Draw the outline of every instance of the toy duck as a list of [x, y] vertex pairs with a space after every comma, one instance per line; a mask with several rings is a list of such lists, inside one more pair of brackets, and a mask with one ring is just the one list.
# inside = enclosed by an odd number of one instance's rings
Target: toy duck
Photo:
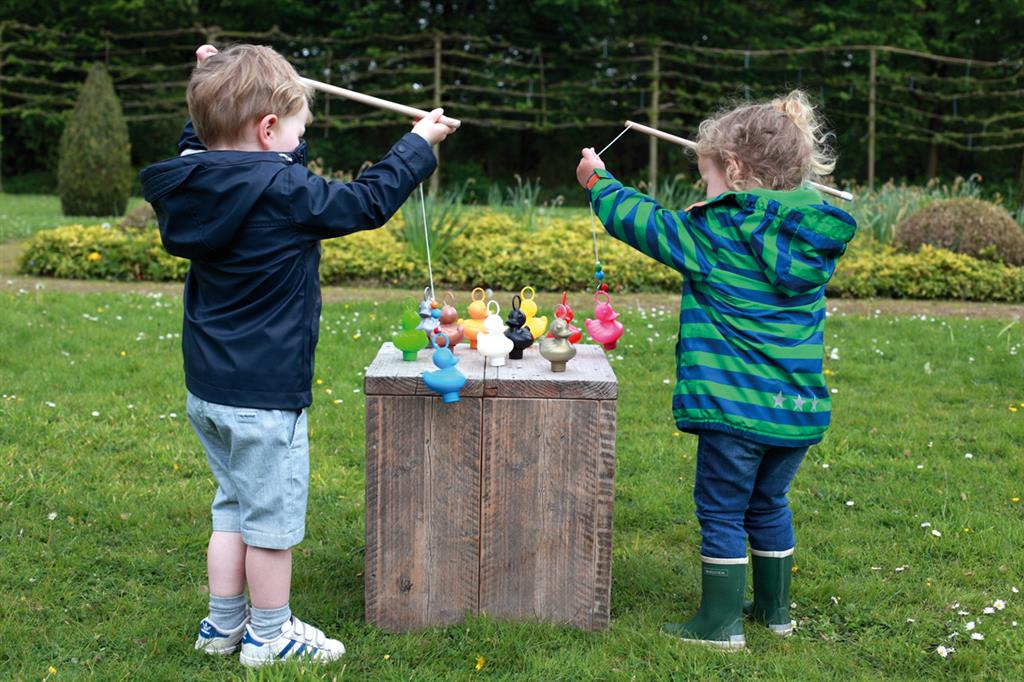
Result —
[[556, 317], [551, 326], [551, 336], [540, 339], [540, 354], [551, 363], [551, 372], [564, 372], [566, 368], [566, 363], [574, 357], [577, 352], [574, 346], [568, 341], [571, 335], [570, 326], [565, 319]]
[[[585, 323], [588, 333], [592, 339], [603, 346], [606, 351], [616, 349], [617, 341], [625, 331], [622, 323], [615, 321], [619, 314], [615, 312], [611, 304], [611, 298], [605, 291], [597, 291], [595, 295], [595, 319], [587, 319]], [[601, 296], [605, 297], [608, 301], [599, 301]]]
[[[478, 287], [471, 292], [471, 302], [468, 308], [470, 319], [463, 320], [463, 329], [465, 337], [469, 340], [471, 348], [477, 349], [477, 338], [478, 334], [484, 331], [484, 320], [487, 315], [487, 307], [484, 301], [486, 293], [483, 289]], [[476, 297], [479, 292], [479, 298]]]
[[425, 333], [429, 336], [437, 327], [439, 324], [440, 311], [435, 312], [437, 308], [437, 304], [431, 296], [430, 287], [425, 287], [423, 299], [420, 303], [418, 312], [420, 320], [417, 328]]
[[514, 295], [512, 303], [512, 307], [507, 319], [508, 329], [503, 333], [513, 344], [513, 348], [509, 354], [509, 359], [520, 360], [523, 356], [523, 350], [533, 344], [534, 338], [529, 328], [525, 327], [527, 317], [521, 308], [522, 300], [519, 295]]
[[[537, 317], [538, 307], [534, 299], [535, 295], [534, 287], [528, 286], [522, 289], [520, 293], [521, 299], [521, 308], [526, 318], [526, 324], [535, 340], [545, 333], [548, 323], [547, 316]], [[531, 292], [527, 297], [527, 291]]]
[[425, 347], [426, 338], [423, 331], [418, 328], [419, 317], [413, 310], [407, 309], [400, 322], [402, 330], [394, 338], [394, 345], [402, 352], [404, 361], [413, 361], [417, 360], [418, 351]]
[[454, 305], [454, 295], [449, 290], [444, 297], [444, 305], [440, 308], [439, 319], [439, 324], [432, 334], [432, 336], [438, 333], [444, 333], [450, 341], [450, 348], [452, 349], [460, 343], [464, 336], [464, 328], [462, 324], [458, 324], [458, 313]]
[[[571, 334], [568, 341], [573, 344], [579, 343], [582, 337], [582, 331], [570, 323], [574, 318], [574, 313], [571, 306], [567, 303], [567, 292], [563, 292], [562, 301], [554, 310], [554, 317], [564, 319]], [[554, 338], [550, 331], [547, 336], [549, 338]]]
[[[444, 403], [451, 403], [460, 401], [459, 391], [463, 388], [467, 381], [466, 377], [455, 367], [459, 362], [450, 349], [450, 343], [447, 336], [443, 332], [434, 335], [431, 341], [434, 351], [432, 359], [434, 363], [439, 369], [435, 371], [424, 371], [421, 376], [425, 384], [432, 390], [440, 394]], [[444, 339], [445, 345], [439, 347], [437, 343], [438, 338]]]
[[[512, 341], [504, 335], [504, 324], [499, 315], [501, 306], [494, 300], [488, 302], [487, 307], [488, 315], [484, 321], [485, 330], [477, 336], [477, 348], [487, 359], [489, 365], [495, 367], [504, 365], [509, 352], [513, 350], [514, 345]], [[491, 305], [495, 305], [495, 312], [491, 312]]]

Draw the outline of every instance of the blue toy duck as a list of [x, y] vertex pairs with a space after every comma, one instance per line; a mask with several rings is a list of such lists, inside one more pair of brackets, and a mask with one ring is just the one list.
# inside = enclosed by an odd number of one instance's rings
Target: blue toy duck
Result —
[[[439, 332], [432, 337], [431, 344], [435, 350], [432, 357], [434, 363], [439, 369], [435, 371], [426, 371], [422, 372], [422, 378], [427, 387], [441, 395], [444, 403], [451, 403], [460, 401], [459, 391], [463, 388], [467, 381], [466, 377], [455, 366], [459, 361], [449, 348], [450, 342], [446, 334]], [[445, 341], [444, 346], [438, 346], [437, 340], [442, 337]]]

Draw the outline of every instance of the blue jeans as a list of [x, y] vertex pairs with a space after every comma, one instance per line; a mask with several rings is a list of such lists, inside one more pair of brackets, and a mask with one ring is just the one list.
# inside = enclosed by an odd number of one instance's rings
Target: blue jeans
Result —
[[766, 445], [723, 433], [704, 431], [699, 434], [694, 495], [697, 517], [701, 525], [701, 555], [708, 558], [729, 559], [745, 558], [747, 537], [754, 552], [781, 552], [793, 549], [795, 541], [787, 495], [791, 483], [807, 451], [807, 447], [790, 448]]

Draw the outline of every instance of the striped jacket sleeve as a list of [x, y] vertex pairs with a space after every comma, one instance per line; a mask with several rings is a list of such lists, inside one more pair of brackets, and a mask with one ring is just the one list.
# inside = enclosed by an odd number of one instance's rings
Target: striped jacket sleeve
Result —
[[622, 184], [604, 169], [597, 169], [588, 182], [589, 198], [595, 213], [610, 235], [654, 259], [688, 276], [701, 279], [707, 277], [714, 268], [714, 254], [708, 235], [700, 230], [686, 211], [674, 211], [663, 208], [652, 198]]

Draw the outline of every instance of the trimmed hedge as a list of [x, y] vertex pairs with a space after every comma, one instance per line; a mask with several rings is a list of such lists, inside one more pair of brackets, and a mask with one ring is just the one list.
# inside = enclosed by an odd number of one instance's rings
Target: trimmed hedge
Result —
[[841, 260], [827, 290], [829, 294], [856, 298], [877, 297], [923, 299], [945, 299], [1018, 303], [1024, 301], [1024, 268], [1008, 266], [1001, 263], [982, 260], [925, 245], [916, 253], [901, 253], [888, 246], [870, 254], [860, 253], [849, 255]]
[[163, 249], [158, 230], [129, 230], [105, 224], [85, 227], [74, 225], [39, 231], [28, 240], [24, 251], [19, 258], [19, 272], [26, 274], [78, 279], [173, 281], [183, 281], [188, 268], [188, 261], [171, 256]]
[[[529, 234], [520, 229], [509, 215], [482, 211], [470, 216], [470, 225], [446, 254], [435, 254], [434, 275], [440, 286], [465, 289], [481, 286], [513, 291], [527, 285], [548, 291], [589, 289], [592, 285], [592, 246], [589, 218], [551, 218], [544, 228]], [[1024, 302], [1024, 270], [926, 246], [916, 253], [908, 254], [859, 238], [841, 262], [828, 288], [829, 294], [852, 297], [879, 297]], [[40, 232], [30, 239], [19, 263], [21, 273], [61, 277], [130, 280], [183, 280], [189, 263], [169, 255], [161, 247], [158, 230], [131, 230], [102, 226], [70, 226]], [[382, 284], [419, 289], [427, 280], [426, 264], [410, 259], [398, 237], [400, 216], [382, 229], [324, 242], [321, 277], [324, 284]], [[680, 275], [601, 233], [598, 246], [613, 291], [679, 291]]]

